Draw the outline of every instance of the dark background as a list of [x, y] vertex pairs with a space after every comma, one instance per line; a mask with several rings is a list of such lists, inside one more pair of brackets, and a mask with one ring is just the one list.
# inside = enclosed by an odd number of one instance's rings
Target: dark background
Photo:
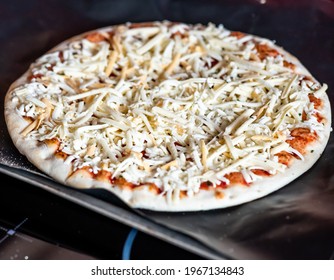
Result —
[[[114, 0], [84, 1], [63, 0], [53, 1], [33, 0], [25, 1], [0, 1], [0, 78], [1, 112], [3, 108], [3, 99], [10, 84], [24, 72], [34, 60], [57, 44], [74, 35], [97, 28], [129, 21], [134, 22], [161, 20], [179, 21], [189, 23], [209, 23], [223, 24], [226, 28], [262, 36], [273, 40], [297, 57], [321, 83], [327, 83], [329, 87], [328, 93], [333, 105], [334, 93], [334, 2], [330, 0], [289, 1], [269, 0], [222, 1], [176, 0], [118, 1]], [[143, 211], [138, 213], [149, 219], [192, 237], [229, 258], [298, 259], [325, 259], [334, 258], [334, 142], [332, 136], [325, 152], [318, 163], [308, 172], [283, 189], [265, 198], [240, 206], [227, 209], [196, 213], [178, 213], [172, 214]], [[6, 175], [0, 174], [0, 221], [9, 225], [15, 224], [23, 217], [30, 217], [24, 231], [37, 237], [81, 251], [98, 258], [120, 258], [120, 252], [129, 228], [121, 224], [18, 180], [10, 178]], [[139, 258], [194, 258], [198, 257], [142, 234], [141, 247], [134, 253]], [[4, 124], [3, 113], [0, 117], [0, 144], [6, 148], [15, 150], [10, 141]], [[147, 245], [151, 250], [143, 249]]]

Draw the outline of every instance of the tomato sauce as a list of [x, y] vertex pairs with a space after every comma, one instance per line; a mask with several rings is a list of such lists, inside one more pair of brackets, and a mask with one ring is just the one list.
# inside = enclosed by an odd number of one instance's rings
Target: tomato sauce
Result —
[[155, 25], [151, 22], [143, 22], [141, 23], [133, 23], [129, 25], [129, 29], [143, 28], [146, 27], [152, 27]]
[[322, 108], [323, 105], [323, 101], [320, 99], [316, 97], [312, 94], [310, 94], [308, 95], [310, 102], [312, 102], [314, 104], [314, 108], [317, 109], [318, 109]]
[[29, 81], [32, 81], [34, 79], [39, 79], [43, 77], [43, 75], [39, 73], [38, 74], [30, 75], [28, 78]]
[[276, 49], [272, 48], [265, 44], [257, 44], [256, 47], [255, 47], [258, 53], [260, 59], [262, 60], [269, 56], [271, 57], [275, 57], [279, 55], [280, 54]]
[[85, 38], [89, 41], [93, 43], [97, 43], [102, 41], [106, 39], [103, 35], [97, 32], [92, 33], [88, 34]]
[[236, 37], [238, 39], [245, 37], [245, 34], [241, 32], [237, 31], [232, 31], [230, 34], [230, 36]]
[[264, 170], [260, 169], [254, 169], [250, 170], [256, 175], [266, 177], [267, 177], [272, 175], [268, 172]]
[[295, 70], [296, 69], [296, 65], [292, 63], [288, 62], [285, 60], [283, 62], [283, 66], [292, 70]]
[[229, 180], [232, 185], [238, 184], [247, 186], [249, 185], [245, 180], [241, 172], [232, 172], [230, 173], [226, 175], [225, 174], [225, 178]]
[[325, 119], [319, 112], [317, 112], [313, 114], [317, 119], [317, 120], [319, 123], [323, 123]]
[[[240, 185], [249, 186], [249, 185], [245, 180], [241, 172], [233, 172], [226, 174], [224, 177], [230, 181], [230, 184], [226, 184], [225, 182], [221, 182], [221, 183], [216, 185], [216, 189], [219, 188], [224, 189], [228, 188], [229, 185]], [[200, 189], [205, 190], [209, 190], [213, 189], [213, 187], [212, 183], [208, 182], [202, 182], [200, 186]]]
[[307, 146], [316, 140], [318, 136], [317, 136], [316, 132], [311, 132], [310, 129], [306, 128], [296, 128], [291, 131], [291, 136], [295, 138], [285, 141], [292, 147], [302, 154], [305, 154]]
[[283, 164], [287, 166], [289, 166], [294, 157], [293, 155], [285, 151], [283, 151], [274, 155], [278, 157], [278, 159], [279, 163]]
[[117, 178], [111, 179], [111, 183], [116, 186], [121, 188], [125, 188], [134, 189], [139, 188], [144, 186], [148, 186], [149, 190], [149, 191], [153, 192], [157, 194], [160, 194], [161, 192], [160, 188], [157, 187], [154, 183], [150, 183], [134, 184], [121, 177], [119, 178]]

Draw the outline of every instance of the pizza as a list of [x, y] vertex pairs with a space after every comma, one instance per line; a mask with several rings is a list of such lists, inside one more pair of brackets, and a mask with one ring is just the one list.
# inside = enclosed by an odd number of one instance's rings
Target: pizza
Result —
[[9, 133], [17, 149], [42, 171], [55, 180], [68, 186], [82, 189], [102, 188], [112, 192], [132, 207], [161, 211], [195, 211], [222, 208], [241, 204], [267, 195], [286, 185], [308, 170], [319, 158], [326, 146], [331, 131], [331, 113], [326, 84], [320, 84], [296, 58], [270, 40], [249, 34], [227, 30], [223, 25], [174, 23], [173, 22], [129, 23], [93, 30], [67, 40], [36, 60], [25, 74], [12, 84], [5, 97], [5, 117]]

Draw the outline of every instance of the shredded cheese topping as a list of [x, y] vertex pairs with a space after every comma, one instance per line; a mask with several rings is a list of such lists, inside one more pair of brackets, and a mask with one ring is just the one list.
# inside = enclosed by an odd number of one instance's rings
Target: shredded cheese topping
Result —
[[[134, 184], [154, 183], [164, 193], [182, 190], [190, 194], [198, 192], [202, 183], [208, 182], [214, 187], [222, 183], [229, 184], [226, 174], [240, 171], [248, 184], [262, 178], [253, 173], [254, 168], [264, 170], [271, 174], [284, 171], [287, 166], [279, 162], [277, 153], [284, 151], [303, 157], [286, 142], [292, 129], [305, 126], [316, 133], [324, 129], [313, 114], [317, 111], [308, 96], [313, 93], [318, 97], [327, 89], [284, 66], [287, 59], [283, 54], [262, 56], [257, 46], [262, 44], [274, 49], [272, 42], [247, 35], [235, 36], [221, 25], [190, 25], [155, 22], [151, 26], [134, 28], [130, 24], [99, 32], [101, 40], [91, 42], [88, 37], [67, 44], [65, 49], [46, 54], [36, 61], [31, 70], [32, 79], [14, 90], [14, 97], [18, 101], [17, 112], [22, 116], [34, 119], [22, 133], [26, 137], [42, 141], [54, 138], [60, 139], [60, 150], [69, 155], [65, 163], [74, 165], [75, 170], [87, 166], [96, 174], [102, 169], [111, 172], [113, 178], [121, 177]], [[303, 113], [307, 115], [307, 120], [302, 119]]]

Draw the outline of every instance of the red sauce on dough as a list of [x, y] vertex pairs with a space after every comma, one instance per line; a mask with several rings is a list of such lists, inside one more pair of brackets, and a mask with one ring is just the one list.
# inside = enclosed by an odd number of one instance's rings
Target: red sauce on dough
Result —
[[289, 166], [294, 157], [293, 155], [285, 151], [283, 151], [274, 155], [278, 157], [278, 159], [279, 163]]
[[135, 187], [135, 184], [131, 183], [124, 179], [125, 178], [119, 177], [121, 178], [114, 178], [113, 183], [114, 185], [119, 187], [122, 188], [129, 188], [131, 189]]
[[106, 170], [100, 170], [97, 174], [93, 174], [93, 178], [94, 178], [100, 181], [112, 183], [113, 180], [111, 172], [110, 172]]
[[232, 31], [230, 34], [230, 36], [236, 37], [238, 39], [245, 37], [245, 34], [241, 32], [237, 31]]
[[[286, 141], [290, 146], [302, 154], [306, 154], [306, 147], [313, 142], [318, 138], [316, 132], [312, 132], [307, 128], [297, 128], [291, 131], [291, 136], [294, 138]], [[296, 154], [292, 153], [285, 152], [287, 151], [283, 151], [274, 155], [278, 157], [279, 163], [286, 164], [288, 167], [294, 158], [299, 159], [301, 158]]]
[[[323, 100], [320, 100], [322, 99], [316, 97], [312, 94], [310, 94], [308, 95], [310, 102], [312, 102], [314, 104], [314, 108], [317, 109], [321, 109], [323, 106]], [[317, 112], [313, 114], [317, 119], [318, 122], [321, 123], [323, 122], [325, 118], [318, 112]]]
[[[210, 68], [213, 68], [217, 63], [218, 65], [218, 60], [214, 59], [215, 58], [211, 58], [211, 61]], [[209, 64], [207, 63], [205, 63], [205, 67], [208, 68], [209, 68]]]
[[212, 188], [212, 184], [209, 182], [202, 182], [200, 186], [200, 189], [204, 190], [208, 190]]
[[152, 27], [155, 25], [151, 22], [144, 22], [142, 23], [133, 23], [129, 25], [129, 29], [141, 28], [146, 27]]
[[292, 63], [288, 62], [284, 60], [283, 62], [283, 66], [287, 68], [289, 68], [293, 70], [297, 69], [296, 68], [296, 65]]
[[[210, 190], [214, 189], [214, 188], [211, 182], [202, 182], [200, 186], [200, 189], [203, 190]], [[229, 186], [224, 182], [219, 183], [221, 184], [216, 185], [216, 188], [225, 189]]]
[[51, 65], [47, 67], [46, 66], [47, 70], [52, 71], [53, 71], [53, 67], [55, 66], [55, 63], [51, 64]]
[[38, 74], [30, 75], [28, 78], [29, 82], [30, 81], [34, 79], [39, 79], [43, 77], [43, 75], [39, 73]]
[[98, 32], [92, 32], [94, 33], [89, 33], [85, 38], [89, 41], [93, 43], [97, 43], [102, 41], [106, 39], [103, 35]]
[[251, 171], [256, 175], [266, 177], [270, 176], [272, 175], [268, 172], [264, 170], [260, 169], [252, 169]]
[[134, 189], [144, 186], [148, 186], [149, 190], [157, 194], [161, 193], [161, 190], [153, 183], [149, 183], [135, 184], [131, 183], [124, 179], [125, 178], [120, 177], [112, 180], [112, 184], [121, 188], [125, 188]]
[[[321, 123], [323, 123], [325, 119], [319, 112], [317, 112], [312, 115], [316, 117], [318, 122]], [[305, 111], [303, 111], [302, 116], [302, 120], [305, 121], [307, 120], [307, 115]]]
[[313, 142], [318, 138], [316, 132], [311, 132], [310, 129], [306, 128], [296, 128], [292, 130], [290, 134], [293, 138], [293, 139], [285, 141], [292, 147], [302, 154], [305, 154], [306, 150], [306, 147]]
[[280, 54], [276, 49], [272, 48], [265, 44], [257, 44], [256, 47], [255, 47], [258, 53], [259, 58], [262, 60], [269, 56], [271, 57], [275, 57], [279, 55]]
[[183, 39], [184, 38], [188, 37], [189, 36], [188, 33], [184, 32], [184, 33], [179, 32], [181, 31], [176, 31], [178, 32], [175, 32], [171, 34], [171, 38], [174, 38], [178, 36]]
[[235, 185], [236, 184], [248, 186], [249, 185], [245, 180], [241, 172], [232, 172], [226, 175], [225, 174], [225, 178], [229, 180], [231, 185]]
[[[216, 189], [219, 188], [224, 189], [228, 188], [229, 185], [240, 185], [249, 186], [250, 184], [246, 182], [241, 172], [232, 172], [230, 173], [225, 175], [225, 178], [229, 180], [230, 184], [228, 185], [224, 182], [222, 182], [218, 185], [216, 185]], [[268, 172], [264, 170], [258, 169], [253, 169], [252, 172], [257, 175], [260, 176], [267, 177], [272, 175]], [[201, 191], [202, 190], [210, 190], [214, 189], [212, 183], [208, 182], [202, 182], [200, 186]]]
[[323, 105], [323, 101], [320, 99], [314, 96], [313, 94], [309, 94], [308, 96], [311, 103], [312, 102], [314, 104], [314, 108], [316, 109], [320, 109]]
[[147, 152], [143, 151], [141, 153], [144, 159], [145, 157], [146, 159], [149, 158], [146, 153]]
[[152, 192], [157, 193], [155, 194], [160, 194], [162, 192], [160, 188], [159, 188], [153, 183], [144, 183], [146, 184], [136, 185], [136, 187], [140, 187], [144, 185], [147, 186], [148, 186], [149, 190]]
[[215, 186], [218, 188], [225, 189], [229, 186], [224, 182], [222, 182], [218, 185]]
[[318, 119], [316, 120], [320, 123], [324, 122], [325, 118], [318, 112], [317, 112], [315, 114], [314, 112], [314, 116]]
[[59, 51], [59, 52], [58, 56], [61, 62], [63, 63], [64, 62], [64, 58], [63, 51]]

